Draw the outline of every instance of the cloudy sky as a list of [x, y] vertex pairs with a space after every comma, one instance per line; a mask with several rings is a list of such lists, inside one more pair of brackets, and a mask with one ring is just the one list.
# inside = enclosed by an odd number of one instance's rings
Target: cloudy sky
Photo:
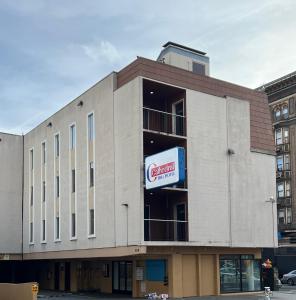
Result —
[[26, 132], [80, 94], [86, 89], [113, 70], [117, 71], [135, 59], [137, 55], [153, 59], [157, 57], [163, 44], [170, 40], [207, 52], [211, 65], [211, 76], [253, 88], [296, 70], [296, 1], [292, 0], [227, 0], [210, 0], [206, 1], [196, 0], [151, 0], [147, 1], [133, 0], [11, 0], [0, 0], [0, 131], [15, 133]]

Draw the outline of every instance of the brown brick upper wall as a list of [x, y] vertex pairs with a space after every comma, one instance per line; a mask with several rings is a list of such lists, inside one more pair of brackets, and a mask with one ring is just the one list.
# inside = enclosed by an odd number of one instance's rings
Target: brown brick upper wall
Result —
[[139, 57], [133, 62], [117, 73], [117, 87], [120, 87], [138, 76], [144, 77], [181, 87], [221, 97], [227, 96], [243, 100], [246, 100], [250, 102], [250, 115], [251, 149], [254, 150], [266, 152], [273, 154], [275, 153], [274, 138], [272, 131], [272, 126], [267, 97], [264, 93], [213, 78], [207, 76], [203, 76], [169, 65]]

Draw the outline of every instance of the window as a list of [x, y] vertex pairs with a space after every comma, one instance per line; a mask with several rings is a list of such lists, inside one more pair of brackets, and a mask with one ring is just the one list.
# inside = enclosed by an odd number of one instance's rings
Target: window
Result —
[[93, 187], [94, 185], [94, 163], [92, 162], [90, 162], [89, 167], [90, 165], [89, 173], [90, 187]]
[[60, 235], [60, 228], [59, 230], [60, 221], [58, 215], [56, 218], [56, 239], [59, 239]]
[[287, 224], [291, 224], [292, 222], [292, 212], [291, 208], [287, 208]]
[[42, 220], [42, 241], [45, 241], [46, 237], [45, 232], [45, 220]]
[[277, 156], [277, 169], [278, 171], [282, 171], [283, 169], [283, 156], [281, 155], [279, 156]]
[[33, 186], [31, 186], [30, 193], [30, 205], [33, 206], [33, 200], [34, 202], [33, 197], [33, 193], [34, 189], [33, 191]]
[[276, 108], [274, 112], [275, 121], [276, 120], [280, 120], [281, 114], [281, 112], [279, 108]]
[[106, 278], [110, 277], [110, 268], [108, 263], [104, 263], [103, 266], [103, 276]]
[[72, 125], [70, 128], [70, 149], [74, 149], [76, 145], [76, 129], [75, 125]]
[[88, 115], [88, 140], [91, 141], [94, 139], [94, 118], [93, 113], [92, 113]]
[[60, 147], [59, 134], [56, 134], [55, 137], [55, 156], [58, 157], [59, 157], [60, 151]]
[[46, 162], [46, 145], [44, 141], [42, 144], [42, 163], [45, 164]]
[[286, 187], [285, 185], [285, 195], [286, 197], [290, 197], [291, 196], [290, 183], [291, 182], [287, 181], [285, 183]]
[[31, 170], [33, 170], [34, 166], [34, 160], [33, 153], [33, 149], [31, 149], [30, 152], [30, 158]]
[[58, 198], [60, 194], [60, 190], [59, 192], [60, 189], [59, 184], [59, 176], [56, 176], [56, 197]]
[[220, 289], [222, 293], [239, 292], [260, 291], [261, 289], [260, 260], [256, 259], [251, 255], [224, 255], [220, 257]]
[[282, 143], [282, 130], [280, 129], [276, 129], [275, 134], [276, 145], [281, 145]]
[[284, 169], [286, 170], [290, 170], [290, 159], [289, 154], [285, 154], [287, 155], [284, 155]]
[[30, 230], [29, 237], [30, 235], [29, 239], [30, 243], [33, 243], [33, 222], [30, 222]]
[[94, 209], [90, 209], [89, 214], [89, 235], [94, 235]]
[[285, 183], [281, 182], [277, 184], [277, 197], [279, 198], [284, 197], [284, 184]]
[[278, 224], [285, 224], [285, 211], [284, 209], [280, 209], [278, 212]]
[[289, 128], [283, 128], [283, 142], [285, 143], [289, 143]]
[[288, 107], [289, 106], [285, 105], [282, 107], [282, 111], [281, 111], [283, 118], [287, 119], [288, 117]]
[[72, 177], [71, 175], [72, 179], [72, 193], [75, 193], [75, 169], [73, 169], [72, 172]]
[[42, 201], [45, 202], [46, 198], [46, 184], [44, 180], [43, 183], [42, 188], [43, 186], [42, 191]]
[[205, 75], [205, 65], [195, 62], [193, 62], [192, 67], [192, 69], [193, 73], [201, 75]]
[[75, 237], [76, 235], [76, 217], [75, 213], [72, 213], [71, 218], [71, 237]]

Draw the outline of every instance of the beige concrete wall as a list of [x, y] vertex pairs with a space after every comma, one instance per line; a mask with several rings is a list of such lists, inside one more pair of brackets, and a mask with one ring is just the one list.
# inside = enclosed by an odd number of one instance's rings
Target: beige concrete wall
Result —
[[[22, 185], [22, 140], [23, 140], [22, 136], [0, 133], [0, 164], [1, 168], [0, 177], [0, 218], [1, 222], [0, 231], [0, 253], [5, 254], [15, 254], [21, 253], [22, 233]], [[6, 255], [6, 259], [12, 259], [7, 255]]]
[[[114, 116], [115, 138], [115, 198], [116, 246], [131, 245], [135, 245], [139, 244], [143, 238], [143, 193], [141, 180], [142, 176], [143, 155], [142, 150], [142, 127], [141, 123], [142, 113], [142, 80], [137, 78], [115, 91], [114, 98]], [[128, 207], [122, 205], [127, 203]]]
[[33, 292], [32, 291], [32, 285], [34, 285], [38, 284], [34, 282], [35, 283], [10, 284], [6, 283], [0, 283], [0, 300], [36, 300], [37, 298], [37, 293]]
[[[218, 246], [255, 247], [272, 247], [277, 245], [276, 229], [276, 207], [272, 208], [271, 204], [266, 202], [271, 196], [275, 196], [275, 160], [274, 156], [250, 151], [250, 119], [249, 102], [240, 100], [220, 98], [187, 89], [186, 103], [187, 107], [187, 152], [189, 240], [191, 245]], [[235, 154], [230, 156], [226, 153], [229, 148], [234, 150]]]
[[[55, 251], [109, 247], [113, 247], [115, 243], [114, 228], [114, 166], [113, 105], [114, 74], [111, 74], [98, 83], [44, 122], [25, 135], [25, 175], [24, 190], [25, 194], [24, 201], [24, 253], [37, 253], [49, 251]], [[87, 117], [90, 112], [94, 112], [95, 128], [95, 229], [96, 236], [88, 239], [88, 230], [87, 191], [88, 187], [87, 180], [88, 167], [87, 160]], [[76, 171], [77, 221], [77, 239], [70, 240], [70, 195], [71, 181], [70, 183], [69, 135], [70, 127], [74, 122], [76, 126]], [[60, 179], [61, 221], [60, 225], [61, 235], [61, 242], [54, 242], [54, 211], [53, 207], [54, 193], [54, 136], [58, 131], [60, 135]], [[47, 204], [46, 208], [47, 232], [46, 243], [41, 245], [41, 146], [42, 141], [46, 141], [47, 154], [46, 171], [46, 194]], [[28, 222], [29, 214], [29, 202], [28, 163], [28, 150], [34, 146], [34, 192], [35, 196], [34, 207], [34, 244], [29, 246], [29, 226]], [[78, 107], [79, 101], [83, 101], [83, 105]], [[50, 121], [53, 127], [47, 126]]]

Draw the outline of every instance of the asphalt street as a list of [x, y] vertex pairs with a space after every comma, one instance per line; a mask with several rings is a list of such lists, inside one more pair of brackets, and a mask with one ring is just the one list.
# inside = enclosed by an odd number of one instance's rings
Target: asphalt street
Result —
[[[41, 291], [38, 295], [38, 299], [64, 300], [92, 300], [90, 299], [108, 300], [112, 299], [115, 300], [130, 300], [133, 299], [125, 296], [110, 295], [94, 294], [76, 294], [53, 292], [45, 291]], [[258, 294], [242, 295], [234, 295], [236, 294], [228, 295], [217, 296], [201, 297], [197, 297], [185, 298], [191, 300], [264, 300], [263, 292]], [[273, 292], [271, 300], [296, 300], [296, 286], [291, 286], [283, 285], [280, 291]]]

